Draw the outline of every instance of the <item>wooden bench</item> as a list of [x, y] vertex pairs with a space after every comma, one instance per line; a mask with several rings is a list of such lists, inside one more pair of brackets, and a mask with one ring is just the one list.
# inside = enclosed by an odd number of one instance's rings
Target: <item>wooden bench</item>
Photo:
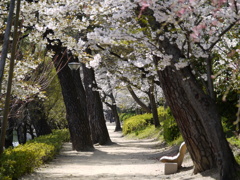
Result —
[[181, 167], [183, 160], [185, 154], [187, 149], [186, 146], [185, 142], [184, 142], [180, 145], [178, 154], [174, 156], [164, 156], [160, 158], [160, 162], [161, 162], [165, 163], [164, 168], [164, 174], [171, 174], [177, 172], [177, 170]]

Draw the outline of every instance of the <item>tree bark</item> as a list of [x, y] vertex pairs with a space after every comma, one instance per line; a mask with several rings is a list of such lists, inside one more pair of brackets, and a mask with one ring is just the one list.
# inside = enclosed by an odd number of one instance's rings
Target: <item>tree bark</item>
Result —
[[237, 172], [239, 169], [239, 167], [230, 148], [225, 136], [221, 122], [221, 119], [217, 110], [215, 103], [210, 96], [206, 95], [203, 90], [199, 87], [195, 78], [192, 74], [189, 67], [180, 71], [183, 78], [184, 77], [191, 77], [186, 82], [182, 84], [183, 87], [187, 95], [187, 97], [190, 101], [191, 105], [199, 118], [206, 132], [208, 138], [209, 144], [214, 154], [213, 154], [216, 160], [217, 166], [220, 172], [220, 176], [222, 180], [229, 179], [237, 179]]
[[[73, 150], [82, 151], [86, 151], [93, 150], [93, 144], [91, 138], [89, 123], [87, 114], [86, 103], [86, 97], [83, 86], [81, 80], [79, 70], [77, 70], [71, 74], [71, 71], [67, 64], [70, 61], [78, 61], [70, 54], [72, 53], [67, 53], [67, 49], [62, 47], [60, 41], [58, 45], [52, 46], [50, 41], [47, 47], [48, 50], [53, 50], [55, 53], [53, 60], [56, 69], [62, 69], [58, 74], [59, 81], [61, 85], [62, 91], [66, 109], [66, 116], [68, 123], [72, 144]], [[46, 34], [48, 33], [50, 32], [46, 32]]]
[[212, 67], [212, 59], [210, 55], [206, 60], [207, 77], [208, 87], [208, 92], [210, 97], [214, 100], [216, 99], [215, 96], [213, 83], [212, 74], [213, 76]]
[[120, 120], [117, 110], [117, 106], [114, 104], [115, 105], [111, 105], [111, 109], [113, 113], [114, 118], [116, 126], [115, 129], [115, 131], [122, 131]]
[[150, 85], [149, 93], [148, 94], [150, 102], [152, 114], [153, 114], [153, 118], [155, 127], [160, 127], [160, 123], [159, 121], [157, 107], [154, 95], [154, 82], [152, 81]]
[[5, 144], [5, 148], [13, 147], [13, 136], [14, 122], [14, 118], [9, 117], [8, 120], [8, 127], [6, 133]]
[[25, 144], [27, 140], [27, 135], [26, 137], [27, 133], [27, 127], [25, 126], [27, 126], [25, 122], [22, 122], [17, 128], [17, 132], [18, 140], [19, 144]]
[[110, 80], [108, 76], [106, 76], [108, 84], [109, 89], [111, 90], [108, 95], [110, 98], [112, 102], [111, 105], [107, 103], [106, 103], [111, 109], [113, 113], [114, 118], [116, 126], [115, 129], [115, 131], [122, 131], [120, 120], [117, 110], [117, 107], [115, 98], [113, 94], [112, 89], [110, 82]]
[[116, 102], [114, 97], [112, 93], [112, 92], [108, 95], [112, 101], [112, 104], [107, 103], [109, 102], [104, 102], [111, 110], [113, 115], [113, 119], [115, 119], [112, 121], [115, 121], [116, 126], [115, 127], [115, 131], [122, 131], [120, 120], [117, 110]]
[[162, 85], [161, 85], [169, 106], [177, 123], [188, 149], [194, 164], [194, 173], [201, 172], [213, 168], [215, 165], [215, 159], [207, 137], [203, 126], [199, 120], [196, 113], [188, 100], [187, 95], [183, 88], [182, 89], [181, 83], [182, 79], [174, 72], [172, 67], [168, 66], [162, 71], [158, 71], [159, 78]]
[[170, 44], [168, 40], [166, 39], [161, 42], [161, 46], [165, 51], [168, 54], [173, 56], [171, 65], [166, 67], [163, 71], [158, 71], [159, 78], [165, 95], [174, 116], [182, 134], [195, 166], [194, 170], [195, 174], [217, 166], [220, 173], [221, 180], [232, 179], [237, 179], [237, 172], [239, 167], [236, 162], [228, 143], [225, 137], [219, 116], [215, 104], [210, 96], [206, 95], [197, 82], [189, 66], [178, 71], [174, 65], [182, 56], [181, 52], [176, 45]]
[[87, 103], [88, 116], [89, 118], [91, 132], [92, 138], [94, 144], [98, 143], [101, 145], [110, 144], [111, 140], [108, 132], [104, 115], [103, 111], [103, 107], [100, 96], [99, 92], [97, 90], [97, 85], [96, 83], [94, 70], [91, 68], [87, 68], [85, 64], [82, 65], [83, 68], [84, 78], [84, 84], [86, 93]]

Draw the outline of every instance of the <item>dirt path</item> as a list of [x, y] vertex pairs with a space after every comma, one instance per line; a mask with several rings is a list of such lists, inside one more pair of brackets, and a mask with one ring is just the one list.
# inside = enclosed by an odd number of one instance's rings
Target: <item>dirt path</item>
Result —
[[114, 124], [107, 123], [108, 128], [111, 139], [115, 144], [108, 146], [95, 146], [95, 152], [81, 152], [71, 151], [71, 143], [65, 143], [59, 155], [53, 161], [41, 168], [37, 169], [34, 173], [21, 178], [21, 180], [52, 180], [56, 179], [59, 180], [128, 180], [132, 179], [137, 180], [145, 180], [150, 179], [154, 180], [169, 179], [183, 179], [187, 180], [194, 179], [216, 179], [216, 172], [208, 172], [204, 174], [192, 175], [193, 164], [188, 154], [185, 157], [182, 170], [176, 174], [168, 175], [163, 175], [163, 164], [158, 161], [159, 158], [167, 153], [172, 153], [178, 149], [176, 148], [168, 149], [164, 147], [164, 145], [157, 142], [152, 139], [148, 140], [131, 140], [124, 138], [120, 132], [114, 132]]

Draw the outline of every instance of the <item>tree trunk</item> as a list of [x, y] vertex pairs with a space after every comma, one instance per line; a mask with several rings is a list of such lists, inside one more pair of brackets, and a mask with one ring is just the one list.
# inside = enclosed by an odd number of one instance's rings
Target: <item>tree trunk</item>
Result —
[[154, 123], [155, 127], [160, 127], [160, 123], [159, 121], [157, 107], [154, 95], [154, 82], [151, 82], [149, 92], [148, 94], [150, 102], [152, 112], [153, 116]]
[[5, 144], [5, 148], [13, 147], [13, 136], [14, 122], [14, 118], [9, 117], [8, 120], [8, 128], [6, 132]]
[[215, 105], [210, 96], [206, 95], [197, 82], [189, 66], [178, 71], [173, 63], [178, 62], [180, 57], [183, 57], [180, 51], [175, 44], [170, 44], [168, 40], [166, 39], [161, 42], [161, 47], [164, 49], [166, 53], [173, 56], [172, 61], [172, 65], [168, 66], [162, 71], [158, 71], [159, 78], [168, 103], [176, 120], [187, 146], [195, 166], [194, 171], [196, 173], [201, 172], [216, 166], [218, 167], [220, 174], [221, 180], [232, 179], [238, 179], [236, 177], [238, 166], [234, 158], [233, 154], [225, 137], [219, 116]]
[[161, 82], [163, 91], [167, 100], [168, 104], [172, 111], [174, 117], [176, 121], [184, 139], [194, 164], [194, 173], [201, 172], [213, 168], [215, 164], [215, 159], [207, 137], [204, 128], [196, 114], [187, 97], [186, 93], [182, 87], [181, 84], [182, 79], [174, 72], [172, 67], [168, 66], [162, 71], [158, 71], [160, 82]]
[[117, 110], [117, 107], [115, 98], [113, 94], [111, 85], [110, 80], [108, 76], [106, 76], [107, 80], [107, 85], [109, 90], [111, 90], [107, 96], [111, 99], [112, 103], [110, 104], [106, 102], [105, 103], [112, 111], [115, 123], [116, 124], [115, 131], [122, 131], [120, 120]]
[[215, 96], [213, 84], [212, 74], [213, 76], [212, 67], [212, 59], [210, 55], [206, 60], [206, 66], [207, 74], [208, 90], [209, 96], [214, 100], [216, 99]]
[[122, 131], [120, 120], [117, 110], [117, 106], [115, 105], [111, 105], [111, 109], [113, 113], [114, 118], [116, 126], [115, 129], [115, 131]]
[[91, 68], [87, 68], [83, 63], [84, 82], [86, 94], [87, 102], [88, 117], [89, 117], [90, 126], [92, 138], [94, 144], [98, 143], [102, 145], [106, 144], [110, 144], [111, 142], [107, 128], [105, 119], [104, 117], [103, 108], [99, 92], [97, 90], [97, 85], [95, 79], [95, 74], [93, 69]]
[[220, 172], [220, 176], [222, 180], [229, 179], [237, 179], [237, 170], [239, 170], [239, 166], [236, 162], [233, 154], [226, 139], [221, 122], [221, 119], [217, 110], [215, 103], [210, 96], [206, 95], [203, 90], [199, 87], [195, 78], [192, 74], [190, 68], [188, 67], [180, 70], [182, 77], [190, 77], [186, 82], [182, 82], [182, 85], [192, 106], [203, 126], [206, 132], [208, 138], [209, 144], [214, 154], [216, 160], [217, 166]]
[[[72, 144], [73, 150], [84, 151], [93, 150], [93, 146], [91, 138], [89, 123], [87, 116], [86, 105], [86, 98], [83, 86], [81, 80], [79, 70], [73, 71], [71, 76], [71, 70], [66, 64], [71, 61], [76, 61], [70, 53], [68, 53], [66, 48], [61, 47], [61, 45], [56, 45], [52, 47], [51, 42], [49, 39], [49, 45], [47, 46], [48, 50], [53, 50], [55, 53], [53, 60], [56, 69], [62, 69], [58, 74], [59, 81], [61, 85], [62, 91], [63, 96], [66, 108], [66, 116], [68, 123]], [[46, 34], [48, 33], [50, 32], [46, 32]]]
[[117, 110], [116, 102], [114, 96], [112, 92], [110, 92], [109, 96], [112, 102], [112, 105], [109, 106], [111, 109], [113, 113], [113, 116], [115, 121], [116, 127], [115, 126], [115, 131], [122, 131], [120, 120]]
[[18, 140], [19, 144], [25, 144], [27, 140], [27, 135], [26, 137], [27, 133], [27, 129], [26, 124], [27, 123], [23, 122], [17, 127], [17, 132]]
[[[111, 110], [112, 114], [112, 118], [113, 118], [112, 122], [116, 121], [115, 122], [116, 127], [115, 125], [115, 131], [122, 131], [120, 120], [117, 110], [117, 108], [116, 104], [115, 99], [112, 93], [109, 94], [111, 95], [107, 95], [111, 98], [112, 102], [112, 104], [107, 103], [109, 102], [104, 102]], [[111, 123], [111, 120], [110, 121]]]

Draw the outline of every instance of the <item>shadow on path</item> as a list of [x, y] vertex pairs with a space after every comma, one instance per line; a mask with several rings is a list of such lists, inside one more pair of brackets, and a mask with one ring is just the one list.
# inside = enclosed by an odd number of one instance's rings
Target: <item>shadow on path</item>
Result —
[[38, 169], [32, 174], [23, 177], [21, 180], [50, 180], [54, 179], [63, 180], [103, 180], [129, 180], [133, 179], [140, 180], [152, 179], [156, 180], [163, 179], [179, 179], [181, 173], [186, 178], [191, 177], [192, 166], [192, 162], [186, 164], [183, 172], [171, 175], [163, 175], [163, 164], [159, 162], [159, 157], [177, 151], [178, 147], [173, 147], [170, 151], [162, 144], [152, 139], [142, 140], [132, 140], [124, 138], [120, 132], [114, 132], [115, 127], [113, 123], [107, 123], [109, 134], [113, 143], [112, 145], [100, 146], [102, 145], [95, 146], [95, 151], [91, 152], [82, 152], [72, 151], [71, 147], [71, 143], [65, 143], [59, 155], [51, 162]]

